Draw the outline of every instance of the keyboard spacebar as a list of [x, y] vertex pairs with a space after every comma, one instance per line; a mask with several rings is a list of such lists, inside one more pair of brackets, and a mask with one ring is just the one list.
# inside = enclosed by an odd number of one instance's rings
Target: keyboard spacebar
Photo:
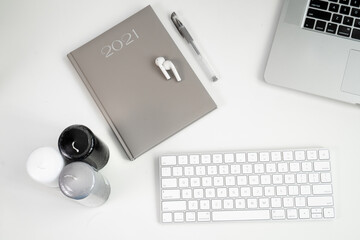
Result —
[[254, 210], [252, 211], [216, 211], [212, 212], [212, 217], [213, 221], [218, 221], [247, 220], [265, 220], [270, 219], [270, 211], [268, 210]]

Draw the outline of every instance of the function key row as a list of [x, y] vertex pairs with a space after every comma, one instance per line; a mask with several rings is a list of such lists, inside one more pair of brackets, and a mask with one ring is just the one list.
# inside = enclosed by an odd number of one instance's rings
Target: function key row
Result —
[[163, 166], [179, 165], [196, 164], [216, 164], [238, 162], [262, 162], [275, 161], [273, 162], [282, 161], [287, 161], [322, 160], [326, 160], [330, 159], [330, 152], [326, 149], [322, 149], [320, 150], [302, 150], [279, 152], [280, 151], [266, 152], [250, 152], [228, 153], [205, 154], [179, 155], [180, 156], [172, 155], [162, 156], [160, 159], [160, 164]]

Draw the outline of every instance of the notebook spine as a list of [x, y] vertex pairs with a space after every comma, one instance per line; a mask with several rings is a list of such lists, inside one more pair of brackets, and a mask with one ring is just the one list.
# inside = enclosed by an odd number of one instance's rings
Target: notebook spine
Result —
[[67, 56], [70, 61], [74, 67], [85, 85], [99, 108], [103, 115], [115, 134], [124, 150], [126, 154], [130, 160], [135, 160], [135, 158], [126, 144], [120, 133], [113, 123], [111, 119], [107, 113], [105, 109], [101, 103], [95, 92], [88, 81], [85, 75], [81, 69], [72, 53], [69, 53]]

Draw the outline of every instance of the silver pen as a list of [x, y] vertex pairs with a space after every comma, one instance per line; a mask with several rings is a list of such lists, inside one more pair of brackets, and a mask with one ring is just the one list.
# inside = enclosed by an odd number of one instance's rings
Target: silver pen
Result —
[[196, 45], [192, 37], [188, 31], [182, 23], [178, 18], [175, 12], [174, 11], [171, 15], [171, 19], [179, 32], [184, 39], [191, 45], [199, 59], [203, 65], [204, 68], [208, 73], [211, 78], [214, 82], [218, 80], [218, 77], [214, 70], [209, 63], [205, 56], [204, 56], [200, 53], [199, 49]]

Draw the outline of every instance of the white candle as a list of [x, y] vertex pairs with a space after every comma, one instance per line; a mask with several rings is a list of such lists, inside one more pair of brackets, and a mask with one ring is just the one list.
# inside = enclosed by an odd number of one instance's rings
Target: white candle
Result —
[[31, 178], [38, 182], [50, 187], [58, 187], [58, 179], [61, 172], [65, 164], [64, 160], [59, 152], [53, 148], [49, 147], [42, 147], [33, 151], [30, 155], [27, 161], [27, 171]]

